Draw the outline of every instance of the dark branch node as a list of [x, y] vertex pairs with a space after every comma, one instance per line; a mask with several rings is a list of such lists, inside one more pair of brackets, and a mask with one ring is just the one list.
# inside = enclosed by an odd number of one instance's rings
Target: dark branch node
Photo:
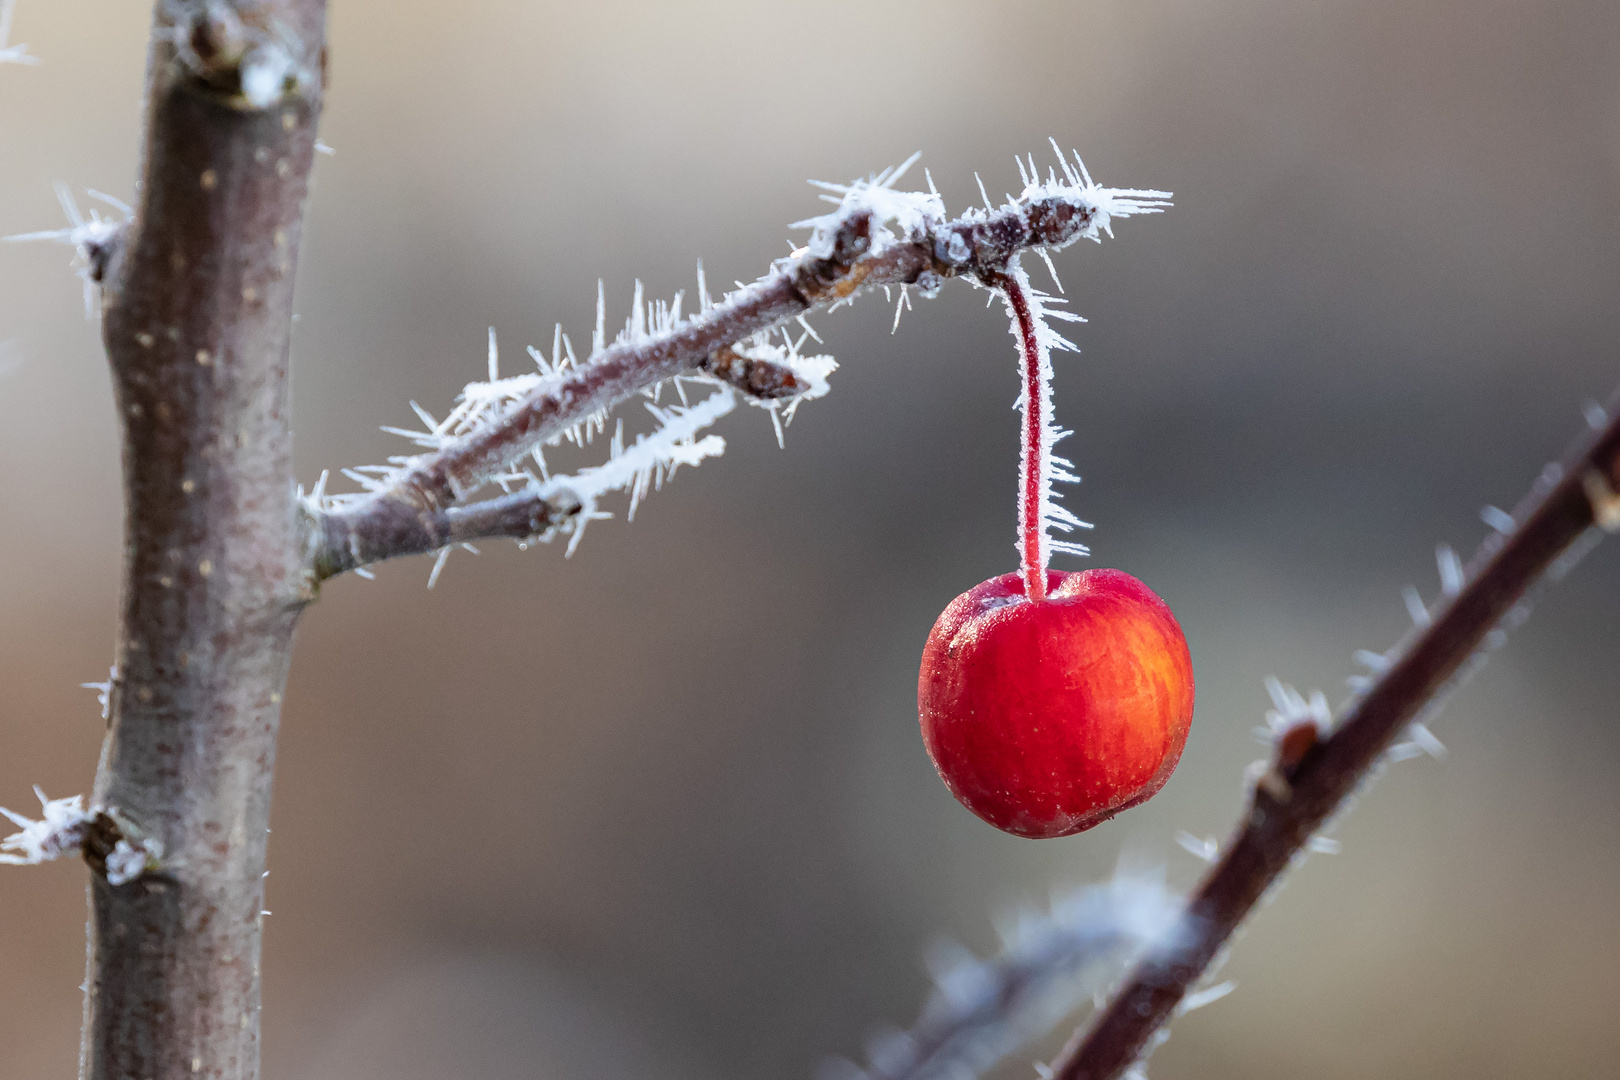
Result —
[[810, 385], [789, 367], [769, 361], [741, 356], [730, 346], [725, 346], [711, 354], [700, 369], [754, 399], [770, 401], [792, 398], [811, 389]]

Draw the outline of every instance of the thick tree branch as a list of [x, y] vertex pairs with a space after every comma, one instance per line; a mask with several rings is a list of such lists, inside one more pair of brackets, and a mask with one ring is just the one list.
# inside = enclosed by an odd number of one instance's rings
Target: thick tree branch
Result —
[[[590, 359], [543, 382], [488, 422], [403, 465], [370, 495], [312, 515], [309, 546], [312, 571], [320, 578], [379, 559], [420, 551], [422, 543], [448, 534], [437, 514], [464, 499], [540, 444], [651, 385], [697, 368], [760, 399], [783, 398], [796, 392], [778, 369], [741, 361], [733, 346], [822, 306], [834, 306], [863, 290], [878, 286], [915, 286], [930, 296], [947, 277], [966, 276], [986, 284], [1000, 280], [1013, 257], [1028, 249], [1054, 250], [1109, 228], [1111, 218], [1162, 209], [1167, 192], [1099, 189], [1083, 171], [1064, 163], [1064, 177], [1028, 177], [1023, 196], [999, 209], [946, 220], [938, 195], [892, 191], [892, 175], [872, 183], [830, 188], [843, 194], [838, 211], [806, 223], [815, 228], [809, 243], [757, 281], [659, 332], [630, 334], [600, 348]], [[405, 527], [406, 514], [418, 515], [419, 522]]]
[[1597, 524], [1611, 531], [1620, 526], [1620, 416], [1614, 418], [1560, 465], [1550, 467], [1513, 516], [1518, 526], [1488, 539], [1467, 569], [1465, 580], [1428, 624], [1404, 643], [1388, 668], [1352, 703], [1335, 732], [1319, 740], [1315, 722], [1306, 720], [1281, 733], [1273, 766], [1254, 787], [1250, 808], [1220, 858], [1188, 903], [1183, 938], [1150, 951], [1091, 1024], [1054, 1066], [1055, 1080], [1114, 1080], [1134, 1065], [1261, 896], [1280, 878], [1316, 831], [1344, 804], [1393, 744], [1450, 683], [1502, 619], [1575, 541]]
[[[92, 869], [91, 947], [83, 1057], [88, 1080], [189, 1077], [253, 1080], [258, 1072], [262, 886], [276, 730], [296, 614], [312, 594], [304, 565], [291, 477], [287, 371], [293, 277], [324, 76], [324, 0], [158, 0], [150, 52], [139, 204], [113, 259], [101, 268], [105, 338], [123, 430], [126, 537], [116, 675], [109, 689], [111, 719], [91, 806], [106, 815], [84, 847]], [[119, 838], [134, 838], [158, 856], [129, 877], [108, 873], [108, 854]]]

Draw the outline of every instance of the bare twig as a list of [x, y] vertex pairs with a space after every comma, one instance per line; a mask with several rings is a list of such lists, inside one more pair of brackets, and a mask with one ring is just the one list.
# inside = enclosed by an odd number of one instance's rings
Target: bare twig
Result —
[[[420, 549], [416, 537], [443, 535], [430, 519], [447, 507], [466, 499], [534, 448], [643, 389], [697, 368], [764, 400], [787, 398], [798, 392], [779, 368], [739, 362], [738, 344], [822, 306], [837, 306], [865, 288], [899, 285], [932, 295], [946, 278], [964, 276], [984, 284], [1002, 281], [1010, 261], [1026, 249], [1054, 250], [1109, 230], [1111, 218], [1163, 209], [1168, 192], [1099, 188], [1076, 162], [1071, 164], [1060, 157], [1064, 174], [1042, 182], [1029, 163], [1023, 195], [999, 208], [947, 220], [937, 193], [899, 193], [890, 186], [904, 168], [849, 186], [823, 185], [837, 194], [838, 211], [800, 224], [813, 228], [809, 244], [774, 265], [766, 276], [727, 295], [684, 320], [673, 313], [650, 334], [640, 322], [610, 345], [598, 335], [596, 352], [583, 363], [555, 373], [487, 421], [390, 471], [367, 496], [315, 512], [309, 547], [312, 571], [319, 576]], [[400, 529], [405, 514], [424, 515], [422, 528]]]
[[1517, 526], [1489, 537], [1465, 572], [1442, 556], [1444, 607], [1428, 618], [1348, 708], [1338, 729], [1319, 739], [1317, 724], [1307, 719], [1283, 731], [1277, 741], [1277, 758], [1253, 788], [1251, 805], [1220, 858], [1188, 903], [1182, 940], [1150, 950], [1104, 1008], [1053, 1067], [1056, 1080], [1113, 1080], [1133, 1067], [1260, 897], [1280, 878], [1318, 830], [1339, 809], [1402, 735], [1449, 685], [1481, 647], [1495, 626], [1594, 524], [1611, 531], [1620, 525], [1620, 498], [1613, 493], [1620, 475], [1620, 416], [1609, 421], [1561, 464], [1549, 467], [1512, 517]]
[[557, 496], [526, 490], [466, 505], [420, 512], [398, 502], [382, 501], [370, 507], [364, 528], [353, 525], [341, 509], [321, 514], [312, 522], [316, 530], [309, 534], [315, 546], [310, 556], [315, 576], [320, 580], [388, 558], [433, 552], [452, 545], [489, 537], [503, 537], [521, 541], [546, 534], [562, 519], [578, 513], [582, 506], [562, 492]]
[[[83, 1072], [85, 1080], [173, 1077], [250, 1080], [258, 1076], [261, 912], [275, 736], [296, 614], [312, 595], [305, 573], [291, 473], [287, 367], [293, 277], [324, 76], [324, 0], [157, 0], [149, 62], [140, 201], [113, 257], [101, 267], [105, 340], [123, 432], [127, 519], [116, 674], [108, 690], [110, 718], [83, 851], [94, 872]], [[162, 856], [133, 866], [118, 856], [112, 824]]]
[[820, 1070], [820, 1080], [956, 1080], [979, 1076], [1015, 1050], [1049, 1031], [1053, 1024], [1111, 981], [1121, 965], [1147, 945], [1161, 943], [1178, 930], [1179, 900], [1158, 878], [1121, 871], [1108, 883], [1087, 887], [1053, 900], [1050, 912], [1021, 911], [1002, 924], [1002, 953], [982, 961], [960, 946], [941, 942], [928, 956], [935, 986], [916, 1023], [908, 1031], [888, 1031], [870, 1040], [866, 1067], [835, 1059]]

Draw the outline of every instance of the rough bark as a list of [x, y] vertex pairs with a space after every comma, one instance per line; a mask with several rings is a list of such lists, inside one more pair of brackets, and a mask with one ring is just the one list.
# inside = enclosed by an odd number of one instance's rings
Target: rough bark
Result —
[[137, 212], [102, 279], [105, 339], [122, 427], [126, 522], [121, 609], [109, 727], [93, 798], [126, 834], [162, 844], [159, 863], [128, 884], [110, 886], [103, 869], [94, 874], [82, 1075], [95, 1080], [195, 1077], [250, 1080], [258, 1075], [262, 888], [276, 732], [296, 616], [313, 592], [300, 552], [290, 457], [288, 358], [293, 279], [324, 78], [324, 0], [211, 3], [159, 0], [149, 60], [144, 141]]

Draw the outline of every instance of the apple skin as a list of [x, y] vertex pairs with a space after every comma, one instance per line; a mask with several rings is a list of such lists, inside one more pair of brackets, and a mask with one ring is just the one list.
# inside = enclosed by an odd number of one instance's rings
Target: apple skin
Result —
[[1116, 569], [1094, 569], [1075, 573], [1047, 571], [1048, 597], [1036, 602], [1027, 601], [1021, 575], [1008, 574], [986, 581], [953, 600], [939, 617], [924, 648], [919, 681], [919, 716], [925, 746], [946, 786], [964, 806], [993, 826], [1026, 839], [1060, 837], [1088, 829], [1158, 793], [1180, 760], [1194, 709], [1194, 676], [1186, 640], [1169, 607], [1137, 578]]

